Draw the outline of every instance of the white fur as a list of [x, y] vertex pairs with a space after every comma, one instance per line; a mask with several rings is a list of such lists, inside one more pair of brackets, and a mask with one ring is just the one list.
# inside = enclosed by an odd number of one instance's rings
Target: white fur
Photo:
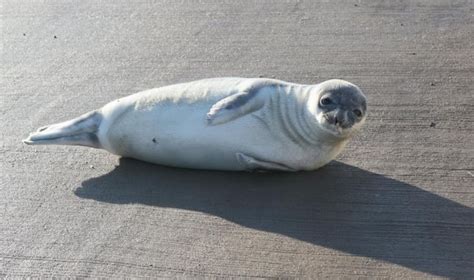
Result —
[[343, 148], [347, 141], [347, 137], [337, 137], [321, 124], [320, 117], [308, 104], [314, 100], [321, 90], [317, 85], [302, 85], [273, 80], [266, 80], [267, 84], [279, 86], [264, 89], [268, 99], [261, 109], [222, 124], [208, 125], [206, 117], [213, 105], [222, 99], [236, 93], [242, 88], [262, 81], [264, 79], [218, 78], [173, 85], [146, 91], [113, 101], [100, 109], [103, 119], [97, 134], [104, 149], [116, 154], [135, 158], [154, 163], [180, 167], [227, 170], [246, 170], [245, 166], [238, 160], [237, 155], [242, 154], [259, 160], [281, 164], [295, 170], [309, 170], [317, 168], [332, 160]]

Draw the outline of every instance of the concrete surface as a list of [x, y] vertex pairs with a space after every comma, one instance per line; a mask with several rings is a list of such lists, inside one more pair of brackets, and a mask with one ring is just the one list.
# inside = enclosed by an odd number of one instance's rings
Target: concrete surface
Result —
[[[266, 277], [295, 278], [401, 278], [438, 277], [468, 279], [474, 278], [474, 97], [473, 76], [474, 22], [473, 1], [136, 1], [3, 1], [1, 9], [2, 30], [0, 231], [0, 277], [35, 276], [237, 278]], [[21, 139], [39, 126], [64, 120], [96, 108], [111, 100], [145, 89], [178, 82], [217, 76], [264, 76], [305, 83], [318, 82], [330, 78], [343, 78], [358, 84], [368, 94], [370, 114], [366, 127], [350, 144], [337, 161], [319, 171], [293, 174], [252, 174], [196, 171], [167, 168], [117, 157], [98, 150], [76, 147], [34, 147], [22, 145]]]

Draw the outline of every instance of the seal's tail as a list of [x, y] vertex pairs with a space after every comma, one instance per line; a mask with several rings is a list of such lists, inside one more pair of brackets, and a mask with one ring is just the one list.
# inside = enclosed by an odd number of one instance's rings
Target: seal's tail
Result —
[[71, 120], [67, 121], [39, 128], [36, 132], [31, 133], [28, 138], [23, 140], [24, 143], [30, 145], [77, 145], [97, 148], [101, 148], [100, 142], [96, 134], [102, 119], [102, 115], [97, 111], [93, 111]]

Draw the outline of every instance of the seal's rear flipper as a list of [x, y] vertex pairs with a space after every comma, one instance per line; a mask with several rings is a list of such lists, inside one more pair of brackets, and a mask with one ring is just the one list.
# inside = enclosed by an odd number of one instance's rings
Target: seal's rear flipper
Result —
[[77, 118], [68, 121], [39, 128], [36, 132], [31, 133], [28, 138], [23, 140], [24, 143], [30, 145], [77, 145], [98, 148], [102, 148], [96, 133], [97, 132], [102, 119], [101, 115], [98, 111], [94, 111], [85, 114]]

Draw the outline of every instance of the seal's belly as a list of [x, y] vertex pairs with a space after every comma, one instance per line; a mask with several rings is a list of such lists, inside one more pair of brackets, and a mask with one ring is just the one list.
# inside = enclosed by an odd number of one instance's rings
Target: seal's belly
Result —
[[108, 133], [108, 138], [114, 153], [143, 160], [154, 163], [180, 167], [228, 170], [244, 170], [245, 166], [237, 160], [236, 153], [240, 152], [261, 159], [272, 160], [272, 155], [278, 155], [285, 148], [272, 134], [265, 125], [250, 115], [241, 118], [221, 125], [208, 126], [206, 122], [206, 114], [209, 109], [210, 104], [203, 103], [201, 104], [184, 104], [178, 105], [162, 104], [146, 110], [131, 110], [123, 114], [111, 124]]

